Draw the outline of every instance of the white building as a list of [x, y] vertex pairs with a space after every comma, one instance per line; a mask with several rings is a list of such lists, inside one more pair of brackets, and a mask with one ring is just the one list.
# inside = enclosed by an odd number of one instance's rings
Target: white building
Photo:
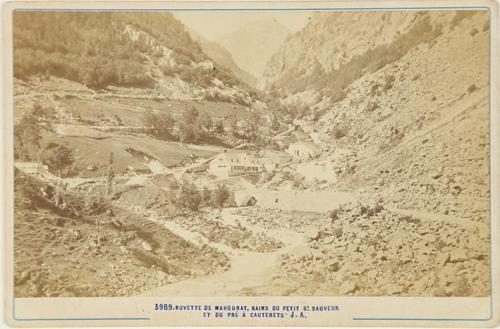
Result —
[[38, 162], [17, 161], [14, 164], [15, 167], [20, 170], [26, 172], [24, 173], [33, 174], [43, 172], [45, 173], [48, 172], [48, 166], [42, 164]]
[[287, 151], [290, 155], [296, 158], [311, 158], [321, 154], [322, 150], [322, 149], [319, 145], [309, 142], [304, 142], [300, 141], [302, 142], [298, 142], [290, 144]]
[[226, 152], [218, 154], [210, 163], [208, 171], [213, 174], [219, 177], [226, 177], [238, 175], [265, 172], [272, 172], [278, 169], [280, 165], [288, 163], [290, 160], [290, 156], [283, 152], [263, 150], [256, 154], [253, 152]]
[[264, 170], [264, 166], [261, 159], [255, 157], [251, 155], [246, 153], [232, 152], [225, 152], [216, 156], [210, 163], [209, 168], [209, 172], [219, 177], [226, 177], [238, 175], [242, 174], [255, 173], [260, 172]]

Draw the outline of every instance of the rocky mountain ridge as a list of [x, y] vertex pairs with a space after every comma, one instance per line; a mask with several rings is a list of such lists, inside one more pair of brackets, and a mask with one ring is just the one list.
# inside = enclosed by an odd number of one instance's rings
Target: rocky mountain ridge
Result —
[[245, 70], [249, 72], [256, 77], [259, 78], [264, 70], [269, 59], [279, 48], [283, 43], [289, 34], [289, 30], [276, 20], [264, 19], [250, 22], [240, 29], [226, 34], [217, 39], [217, 42], [230, 52], [238, 65]]
[[242, 81], [252, 87], [255, 87], [257, 83], [257, 79], [253, 75], [246, 71], [240, 68], [233, 58], [230, 52], [217, 42], [213, 41], [210, 41], [206, 39], [198, 33], [191, 29], [188, 30], [192, 38], [198, 42], [203, 50], [216, 64], [226, 68], [232, 72]]
[[[488, 175], [489, 142], [488, 125], [488, 45], [489, 29], [487, 12], [398, 12], [384, 13], [370, 13], [376, 20], [386, 20], [380, 29], [385, 32], [377, 39], [374, 26], [363, 26], [369, 36], [381, 42], [394, 40], [383, 49], [394, 49], [394, 43], [402, 50], [397, 57], [366, 58], [359, 67], [360, 76], [351, 76], [338, 86], [334, 76], [324, 71], [314, 75], [316, 82], [325, 78], [325, 84], [313, 83], [304, 85], [304, 90], [295, 89], [285, 82], [279, 83], [285, 76], [287, 81], [297, 81], [307, 76], [300, 68], [315, 60], [337, 73], [343, 73], [341, 68], [350, 62], [341, 56], [317, 56], [336, 46], [335, 35], [327, 36], [326, 21], [345, 25], [348, 13], [333, 15], [322, 14], [302, 31], [293, 35], [267, 68], [276, 68], [274, 87], [282, 92], [281, 102], [288, 105], [302, 101], [309, 105], [310, 111], [300, 123], [307, 132], [323, 136], [330, 149], [347, 149], [353, 152], [339, 173], [340, 178], [337, 188], [360, 191], [365, 195], [389, 201], [399, 208], [414, 209], [483, 222], [487, 221], [489, 192]], [[397, 33], [388, 22], [398, 22], [409, 31], [420, 25], [428, 36], [407, 34], [404, 42], [398, 41]], [[331, 151], [326, 151], [318, 161], [328, 161]], [[310, 39], [311, 44], [298, 48], [301, 42], [306, 42]], [[367, 15], [358, 13], [352, 19], [358, 19]], [[369, 53], [370, 49], [368, 42], [364, 49]], [[301, 50], [291, 54], [293, 47]], [[359, 40], [364, 40], [365, 35], [359, 35]], [[351, 54], [351, 61], [357, 57]]]
[[[275, 87], [290, 92], [296, 92], [311, 89], [342, 89], [366, 73], [375, 71], [403, 56], [412, 48], [423, 42], [431, 40], [439, 35], [443, 27], [457, 24], [471, 13], [466, 11], [460, 11], [454, 14], [444, 11], [367, 11], [365, 12], [341, 12], [337, 13], [321, 12], [314, 13], [306, 27], [292, 35], [276, 54], [271, 57], [262, 78], [261, 85], [268, 89]], [[357, 29], [349, 29], [354, 25]]]

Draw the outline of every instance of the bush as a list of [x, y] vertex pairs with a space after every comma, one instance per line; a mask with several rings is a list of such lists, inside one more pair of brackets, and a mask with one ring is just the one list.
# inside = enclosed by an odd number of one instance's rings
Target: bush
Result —
[[475, 28], [473, 28], [472, 30], [471, 28], [470, 35], [472, 36], [476, 35], [479, 31]]
[[152, 136], [161, 139], [165, 140], [169, 140], [173, 138], [173, 130], [175, 122], [173, 118], [169, 112], [164, 111], [159, 113], [155, 113], [151, 111], [147, 111], [144, 115], [143, 122], [147, 133]]
[[385, 78], [383, 89], [385, 91], [392, 89], [393, 85], [395, 81], [395, 77], [392, 75], [387, 75]]
[[179, 207], [193, 211], [198, 211], [201, 204], [202, 198], [199, 192], [196, 188], [194, 184], [183, 181], [180, 186], [180, 190], [177, 196], [176, 203]]
[[18, 124], [14, 125], [14, 154], [16, 159], [26, 160], [30, 161], [37, 160], [38, 154], [40, 150], [40, 145], [41, 131], [37, 115], [34, 110], [24, 115]]
[[366, 111], [371, 112], [372, 112], [378, 108], [379, 108], [379, 105], [377, 101], [374, 101], [370, 100], [367, 105], [366, 107]]
[[225, 129], [223, 121], [216, 121], [214, 125], [213, 130], [215, 134], [223, 134], [225, 133]]
[[197, 122], [198, 126], [203, 132], [205, 135], [209, 135], [211, 132], [213, 128], [214, 124], [210, 116], [204, 112], [203, 112], [199, 114]]
[[333, 236], [338, 239], [341, 237], [342, 237], [343, 233], [343, 229], [341, 228], [334, 228], [333, 231]]
[[47, 165], [49, 169], [49, 171], [61, 177], [62, 177], [62, 171], [73, 164], [74, 160], [73, 152], [67, 145], [63, 144], [54, 144], [52, 143], [47, 146], [45, 151], [43, 154], [43, 163]]
[[373, 97], [374, 96], [379, 95], [381, 94], [379, 89], [380, 87], [381, 86], [377, 83], [375, 83], [371, 85], [370, 91], [369, 95]]
[[220, 209], [224, 206], [224, 203], [228, 200], [229, 196], [229, 192], [225, 185], [217, 185], [216, 189], [212, 191], [212, 202], [214, 206]]
[[339, 211], [339, 209], [332, 209], [334, 210], [329, 211], [327, 216], [333, 221], [338, 219]]
[[202, 192], [203, 204], [206, 206], [211, 206], [212, 204], [212, 194], [210, 190], [206, 187], [204, 187]]
[[332, 132], [333, 132], [333, 136], [337, 139], [348, 136], [347, 135], [347, 129], [343, 128], [339, 128], [337, 127], [335, 128], [334, 128]]
[[105, 213], [112, 209], [111, 201], [108, 199], [98, 194], [92, 193], [91, 195], [90, 193], [85, 196], [84, 203], [83, 212], [88, 215], [97, 215]]
[[477, 88], [475, 84], [470, 85], [467, 89], [468, 93], [472, 93], [477, 90]]
[[191, 124], [179, 123], [178, 126], [179, 139], [181, 143], [196, 143], [200, 141], [201, 134], [197, 126], [193, 123]]

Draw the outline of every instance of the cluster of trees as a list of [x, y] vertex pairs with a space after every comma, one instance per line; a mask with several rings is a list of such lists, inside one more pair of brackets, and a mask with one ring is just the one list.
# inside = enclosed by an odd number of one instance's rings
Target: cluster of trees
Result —
[[210, 190], [206, 187], [201, 191], [198, 190], [194, 184], [186, 181], [183, 181], [180, 185], [175, 201], [176, 206], [193, 211], [198, 211], [202, 205], [203, 206], [217, 208], [221, 210], [226, 202], [228, 201], [230, 195], [229, 191], [225, 185], [218, 185], [214, 190]]
[[281, 121], [290, 125], [293, 121], [293, 119], [300, 119], [306, 117], [306, 116], [316, 114], [308, 105], [300, 103], [285, 104], [281, 103], [279, 97], [272, 96], [278, 93], [275, 89], [273, 89], [269, 98], [268, 99], [268, 103], [270, 107], [273, 111], [271, 114], [270, 128], [273, 135], [280, 132], [283, 128]]
[[68, 170], [75, 161], [74, 156], [72, 150], [69, 146], [65, 144], [49, 143], [45, 148], [42, 155], [42, 163], [48, 166], [49, 171], [55, 174], [60, 177], [64, 177], [64, 170]]
[[[210, 139], [218, 137], [226, 133], [230, 133], [234, 137], [250, 142], [256, 142], [260, 140], [259, 128], [260, 122], [259, 116], [255, 113], [246, 119], [238, 120], [236, 116], [230, 116], [223, 121], [213, 121], [211, 117], [203, 111], [199, 111], [193, 106], [189, 106], [184, 110], [180, 116], [176, 118], [167, 110], [158, 112], [154, 112], [150, 110], [145, 113], [143, 122], [147, 133], [155, 138], [163, 140], [175, 140], [184, 143], [201, 143]], [[280, 123], [276, 121], [273, 124], [277, 130], [276, 125]]]
[[154, 83], [154, 78], [148, 72], [145, 53], [148, 57], [156, 59], [164, 55], [162, 49], [148, 41], [143, 32], [135, 41], [123, 32], [126, 26], [131, 26], [154, 37], [160, 45], [173, 50], [172, 56], [179, 67], [173, 70], [164, 68], [164, 74], [174, 75], [179, 74], [185, 80], [197, 82], [203, 85], [209, 84], [214, 77], [231, 85], [239, 83], [232, 73], [223, 68], [217, 68], [213, 71], [191, 66], [192, 62], [197, 63], [208, 60], [198, 43], [192, 40], [182, 24], [169, 13], [83, 12], [15, 12], [13, 20], [14, 75], [21, 79], [37, 74], [43, 76], [51, 75], [83, 83], [92, 88], [100, 88], [111, 85], [147, 87]]
[[47, 122], [53, 113], [51, 108], [44, 108], [35, 102], [31, 109], [25, 113], [19, 121], [14, 126], [14, 156], [16, 160], [39, 162], [48, 166], [49, 171], [61, 177], [71, 166], [74, 162], [74, 157], [71, 148], [65, 144], [50, 143], [44, 147], [41, 143], [43, 130], [51, 129]]
[[41, 125], [39, 113], [39, 105], [34, 105], [32, 109], [23, 115], [20, 121], [14, 125], [14, 156], [16, 160], [27, 161], [36, 161], [40, 160], [41, 152], [40, 140], [41, 138]]
[[253, 113], [250, 117], [242, 120], [237, 120], [236, 117], [231, 117], [229, 121], [230, 126], [230, 130], [233, 136], [240, 139], [250, 142], [257, 142], [261, 136], [260, 136], [259, 132], [260, 118], [257, 114]]
[[180, 117], [176, 119], [167, 111], [155, 112], [151, 111], [147, 111], [144, 116], [144, 125], [148, 134], [156, 138], [164, 140], [178, 140], [183, 143], [199, 143], [207, 139], [220, 132], [220, 125], [215, 125], [209, 115], [204, 112], [198, 111], [194, 106], [190, 106], [183, 111]]
[[143, 64], [144, 59], [139, 49], [127, 40], [126, 36], [115, 31], [112, 22], [120, 14], [105, 12], [100, 13], [56, 12], [15, 12], [13, 20], [14, 65], [14, 75], [19, 78], [24, 78], [35, 74], [56, 76], [83, 83], [90, 87], [101, 87], [108, 84], [127, 85], [142, 85], [150, 83], [151, 79], [147, 74]]

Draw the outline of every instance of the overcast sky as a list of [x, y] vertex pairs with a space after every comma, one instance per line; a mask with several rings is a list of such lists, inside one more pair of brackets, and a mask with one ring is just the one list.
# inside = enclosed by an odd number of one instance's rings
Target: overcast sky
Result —
[[181, 22], [201, 35], [208, 40], [213, 41], [225, 33], [235, 31], [239, 29], [248, 23], [253, 21], [257, 21], [265, 19], [275, 19], [293, 32], [299, 30], [306, 24], [310, 13], [304, 12], [272, 11], [274, 12], [225, 12], [178, 12], [174, 14]]

